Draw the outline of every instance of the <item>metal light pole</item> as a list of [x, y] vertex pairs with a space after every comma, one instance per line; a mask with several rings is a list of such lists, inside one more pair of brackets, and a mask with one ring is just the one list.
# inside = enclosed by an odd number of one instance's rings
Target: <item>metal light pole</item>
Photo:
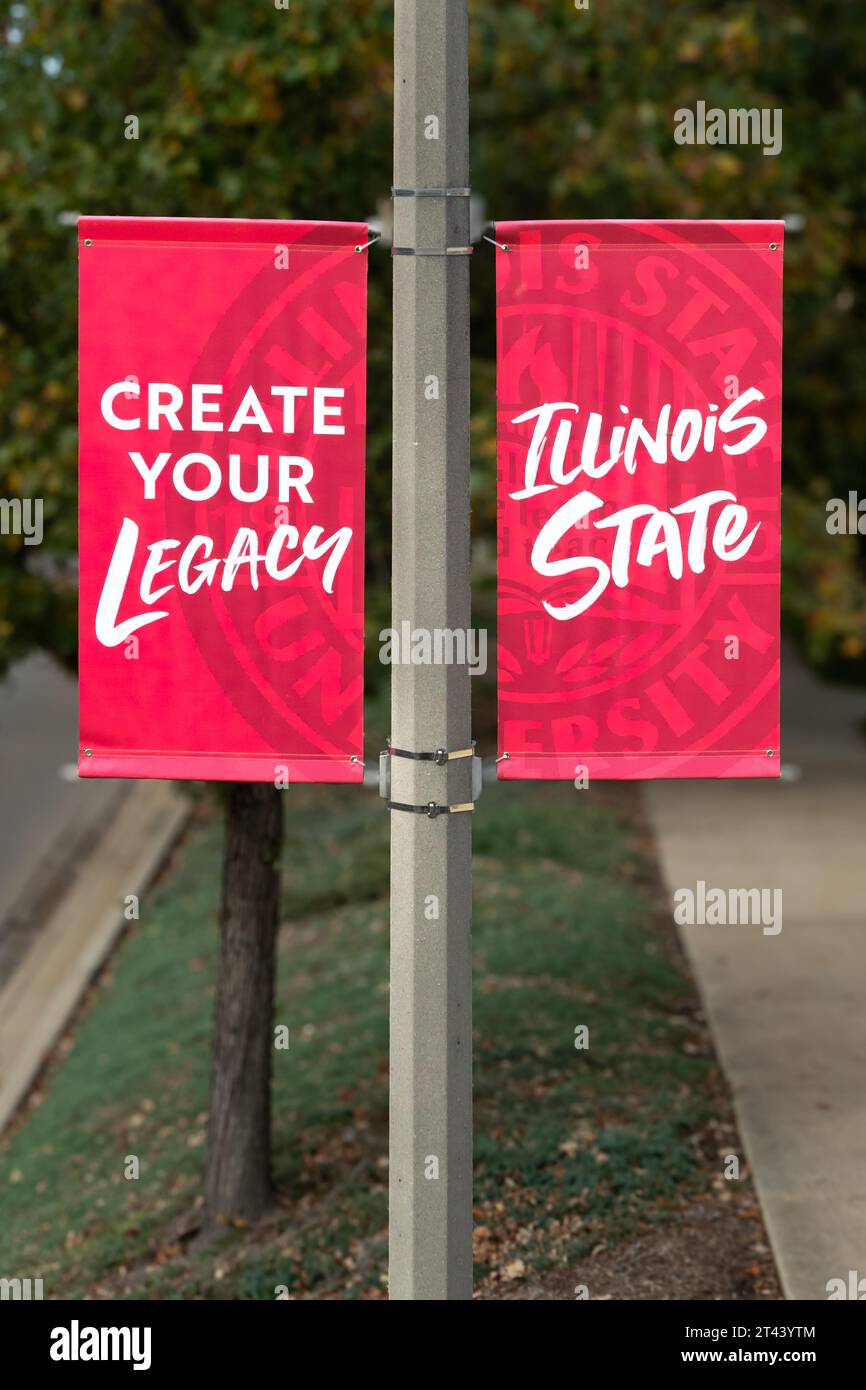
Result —
[[[471, 704], [468, 666], [394, 664], [392, 676], [391, 794], [390, 1298], [398, 1300], [458, 1300], [472, 1297], [471, 858]], [[395, 0], [394, 384], [392, 624], [395, 630], [467, 630], [470, 624], [469, 368], [468, 23], [466, 0]], [[433, 808], [465, 808], [424, 815], [431, 802]]]

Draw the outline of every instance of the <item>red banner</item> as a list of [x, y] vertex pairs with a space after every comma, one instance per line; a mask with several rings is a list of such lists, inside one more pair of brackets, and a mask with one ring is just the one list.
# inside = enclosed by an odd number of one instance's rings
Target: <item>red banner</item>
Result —
[[783, 224], [779, 222], [596, 222], [498, 223], [499, 731], [500, 777], [551, 779], [779, 776], [779, 607], [782, 259]]
[[80, 774], [86, 776], [272, 781], [356, 781], [362, 779], [363, 561], [366, 333], [366, 225], [356, 224], [178, 219], [82, 218], [79, 225], [80, 299]]

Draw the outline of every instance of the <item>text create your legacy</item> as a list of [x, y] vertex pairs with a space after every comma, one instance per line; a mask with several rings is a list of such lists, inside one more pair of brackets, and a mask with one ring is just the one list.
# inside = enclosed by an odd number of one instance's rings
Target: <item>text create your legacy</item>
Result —
[[[111, 383], [100, 396], [101, 416], [112, 429], [124, 432], [174, 432], [208, 436], [222, 434], [237, 436], [237, 448], [229, 453], [225, 468], [214, 455], [197, 450], [183, 452], [128, 450], [128, 458], [142, 482], [142, 503], [156, 502], [161, 488], [171, 488], [180, 498], [193, 503], [208, 502], [223, 491], [240, 503], [251, 504], [270, 498], [285, 512], [290, 501], [302, 506], [313, 505], [314, 463], [307, 455], [258, 453], [255, 464], [240, 449], [248, 449], [251, 435], [345, 436], [344, 388], [271, 385], [268, 396], [249, 385], [234, 408], [226, 412], [222, 385], [195, 382], [185, 391], [172, 382], [140, 382], [129, 378]], [[214, 538], [200, 533], [183, 540], [167, 536], [146, 545], [137, 594], [144, 609], [121, 619], [131, 575], [138, 561], [140, 526], [136, 518], [123, 515], [98, 604], [95, 625], [97, 640], [106, 647], [118, 646], [139, 629], [169, 616], [168, 609], [153, 610], [153, 605], [176, 587], [189, 596], [214, 583], [221, 569], [220, 589], [230, 591], [242, 571], [253, 588], [259, 588], [260, 571], [276, 583], [290, 579], [305, 561], [324, 561], [320, 576], [323, 591], [331, 595], [338, 570], [352, 540], [353, 528], [345, 525], [326, 535], [324, 527], [312, 524], [304, 535], [291, 523], [278, 524], [264, 544], [254, 527], [239, 526], [224, 556], [214, 556]], [[157, 581], [170, 570], [172, 583]]]

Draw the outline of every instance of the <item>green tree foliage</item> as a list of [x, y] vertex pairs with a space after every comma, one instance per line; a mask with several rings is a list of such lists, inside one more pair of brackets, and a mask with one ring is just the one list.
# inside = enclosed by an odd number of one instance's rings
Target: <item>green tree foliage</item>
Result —
[[[786, 256], [785, 434], [787, 614], [821, 662], [866, 670], [865, 542], [826, 535], [824, 500], [863, 486], [865, 342], [858, 330], [866, 276], [864, 122], [866, 11], [848, 0], [815, 0], [808, 6], [677, 0], [650, 6], [627, 0], [591, 0], [586, 10], [567, 0], [472, 0], [473, 178], [493, 217], [796, 216], [802, 229], [788, 237]], [[44, 499], [45, 543], [36, 549], [4, 536], [0, 550], [0, 667], [35, 643], [69, 660], [74, 653], [75, 447], [75, 237], [58, 219], [64, 211], [151, 215], [360, 218], [374, 212], [391, 184], [391, 0], [249, 0], [21, 0], [7, 8], [0, 77], [0, 494]], [[386, 612], [389, 508], [389, 260], [371, 253], [370, 423], [368, 560], [372, 623]], [[481, 578], [491, 575], [494, 499], [493, 255], [486, 245], [474, 259], [474, 522]], [[678, 146], [673, 139], [674, 111], [702, 100], [721, 107], [782, 107], [784, 145], [775, 159], [755, 147]], [[139, 117], [139, 139], [124, 138], [128, 115]]]
[[[65, 211], [124, 215], [360, 219], [390, 187], [392, 6], [385, 0], [295, 0], [284, 10], [267, 0], [242, 5], [236, 0], [29, 0], [11, 6], [0, 62], [0, 287], [0, 492], [44, 499], [45, 542], [38, 550], [5, 537], [0, 552], [0, 667], [35, 642], [68, 659], [74, 656], [74, 582], [68, 568], [76, 547], [76, 236], [58, 220]], [[385, 256], [371, 263], [371, 516], [388, 517], [389, 473], [386, 464], [390, 341], [387, 316], [390, 264]], [[385, 524], [371, 528], [371, 566], [379, 580], [386, 578]], [[137, 116], [139, 139], [126, 139], [128, 115]]]

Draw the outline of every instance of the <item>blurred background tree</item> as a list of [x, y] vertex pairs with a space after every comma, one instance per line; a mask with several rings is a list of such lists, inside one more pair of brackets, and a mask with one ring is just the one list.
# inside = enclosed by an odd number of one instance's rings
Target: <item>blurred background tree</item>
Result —
[[[866, 680], [866, 537], [827, 536], [825, 501], [863, 487], [866, 421], [862, 385], [866, 354], [862, 325], [866, 238], [866, 163], [863, 153], [866, 10], [847, 0], [821, 0], [798, 6], [770, 0], [758, 4], [679, 0], [647, 7], [622, 0], [591, 0], [587, 11], [576, 11], [570, 0], [536, 0], [504, 6], [472, 1], [473, 25], [473, 181], [500, 217], [785, 217], [788, 224], [785, 253], [783, 615], [813, 663], [834, 676]], [[677, 146], [672, 137], [674, 111], [700, 100], [709, 106], [783, 109], [783, 152], [766, 157], [758, 147]], [[493, 469], [493, 370], [478, 371], [477, 462]], [[479, 320], [474, 349], [492, 362], [492, 274], [475, 278]], [[475, 519], [476, 532], [493, 533], [492, 493], [485, 482], [485, 507]]]
[[[827, 536], [824, 503], [862, 486], [865, 424], [861, 386], [866, 370], [866, 342], [860, 329], [866, 273], [864, 118], [866, 12], [852, 0], [815, 0], [807, 6], [675, 0], [656, 6], [600, 0], [579, 11], [570, 0], [472, 1], [473, 181], [494, 217], [787, 217], [784, 465], [786, 490], [784, 612], [814, 662], [832, 673], [866, 677], [865, 538]], [[373, 213], [391, 184], [391, 0], [293, 0], [240, 5], [234, 0], [21, 0], [6, 7], [0, 83], [0, 492], [44, 499], [46, 541], [37, 549], [5, 537], [0, 552], [0, 668], [34, 644], [74, 661], [75, 449], [75, 236], [63, 212], [153, 215], [358, 218]], [[370, 260], [369, 632], [386, 626], [390, 503], [390, 263], [374, 251]], [[493, 258], [484, 248], [474, 263], [474, 526], [480, 619], [490, 616], [495, 531]], [[783, 151], [767, 158], [758, 147], [677, 146], [673, 139], [673, 111], [702, 99], [709, 105], [783, 108]], [[128, 114], [139, 117], [139, 140], [123, 136]]]

